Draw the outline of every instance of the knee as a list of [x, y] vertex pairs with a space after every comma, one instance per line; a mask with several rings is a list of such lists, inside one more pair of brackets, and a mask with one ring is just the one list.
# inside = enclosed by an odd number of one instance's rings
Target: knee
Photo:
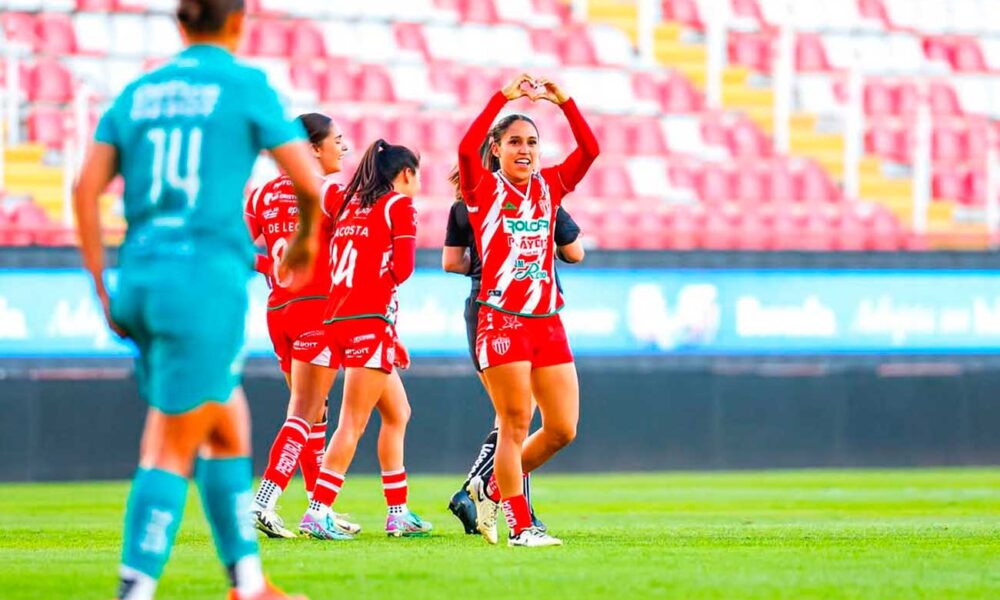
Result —
[[565, 447], [575, 440], [577, 432], [576, 423], [561, 423], [551, 427], [545, 427], [553, 444], [559, 448]]
[[508, 437], [521, 441], [526, 438], [530, 428], [531, 418], [531, 414], [530, 410], [526, 411], [518, 410], [508, 410], [499, 415], [499, 431], [501, 436]]

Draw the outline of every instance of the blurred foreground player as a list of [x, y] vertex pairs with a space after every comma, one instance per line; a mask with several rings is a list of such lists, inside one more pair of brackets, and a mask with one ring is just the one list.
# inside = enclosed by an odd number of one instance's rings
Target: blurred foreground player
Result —
[[[289, 597], [265, 582], [255, 532], [250, 515], [251, 475], [248, 408], [238, 381], [242, 373], [247, 287], [253, 264], [253, 251], [241, 215], [243, 189], [260, 149], [268, 149], [296, 186], [302, 227], [285, 254], [284, 267], [299, 276], [309, 272], [316, 244], [314, 227], [320, 181], [315, 163], [302, 139], [301, 129], [285, 117], [284, 108], [262, 72], [239, 63], [233, 58], [244, 24], [243, 0], [181, 0], [176, 14], [188, 46], [170, 62], [128, 85], [102, 118], [75, 190], [74, 205], [84, 264], [91, 275], [111, 329], [134, 342], [138, 350], [136, 373], [141, 395], [149, 404], [138, 470], [133, 481], [126, 513], [118, 599], [152, 599], [181, 522], [191, 475], [195, 476], [220, 558], [231, 579], [230, 599], [259, 600]], [[120, 279], [113, 299], [105, 287], [98, 196], [119, 171], [125, 179], [124, 206], [129, 229], [119, 255]]]

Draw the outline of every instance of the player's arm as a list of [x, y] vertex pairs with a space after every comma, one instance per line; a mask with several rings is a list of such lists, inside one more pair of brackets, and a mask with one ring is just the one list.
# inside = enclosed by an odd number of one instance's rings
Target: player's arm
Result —
[[541, 79], [538, 83], [542, 85], [545, 91], [537, 98], [547, 100], [559, 106], [565, 115], [575, 139], [577, 146], [564, 162], [556, 167], [564, 190], [568, 192], [573, 190], [583, 178], [600, 152], [599, 145], [593, 132], [580, 112], [574, 100], [567, 95], [557, 84], [546, 79]]
[[[264, 187], [263, 185], [252, 192], [249, 197], [245, 206], [244, 215], [244, 220], [248, 230], [251, 240], [256, 244], [261, 240], [263, 232], [256, 217], [256, 205]], [[255, 257], [254, 270], [265, 275], [270, 275], [273, 264], [271, 260], [267, 255], [256, 253]]]
[[466, 203], [471, 203], [475, 201], [472, 193], [489, 173], [483, 165], [483, 160], [479, 150], [489, 134], [490, 128], [494, 120], [506, 103], [528, 94], [522, 89], [522, 84], [533, 81], [530, 75], [523, 74], [514, 79], [492, 97], [482, 112], [474, 121], [460, 142], [459, 149], [458, 171], [462, 195]]
[[392, 237], [392, 262], [390, 269], [393, 278], [397, 285], [402, 284], [412, 275], [415, 269], [416, 257], [416, 229], [417, 215], [411, 198], [403, 196], [390, 207], [389, 213], [390, 229]]
[[293, 141], [271, 149], [274, 159], [291, 180], [295, 188], [299, 214], [299, 230], [290, 243], [283, 260], [282, 269], [296, 272], [295, 281], [306, 281], [305, 275], [311, 271], [318, 246], [319, 229], [316, 225], [320, 209], [320, 189], [322, 181], [319, 166], [313, 156], [309, 153], [306, 143], [301, 141]]
[[557, 210], [554, 237], [557, 257], [564, 262], [572, 264], [582, 262], [585, 252], [580, 236], [581, 230], [579, 226], [572, 218], [568, 211], [561, 206]]
[[[468, 241], [471, 237], [471, 228], [463, 204], [459, 202], [454, 202], [449, 212], [444, 246], [442, 252], [442, 267], [445, 272], [467, 275], [471, 267], [471, 257], [469, 251]], [[462, 214], [466, 215], [465, 219], [460, 218]]]
[[127, 336], [126, 332], [114, 323], [110, 314], [110, 298], [103, 279], [105, 260], [101, 226], [99, 198], [118, 171], [118, 152], [114, 145], [99, 142], [92, 145], [88, 152], [79, 178], [74, 188], [73, 205], [82, 261], [84, 267], [92, 278], [96, 293], [102, 305], [108, 325], [120, 336]]

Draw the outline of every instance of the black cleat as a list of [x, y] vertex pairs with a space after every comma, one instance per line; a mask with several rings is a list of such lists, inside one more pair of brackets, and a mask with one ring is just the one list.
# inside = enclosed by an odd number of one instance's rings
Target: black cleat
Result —
[[463, 488], [454, 494], [449, 504], [448, 508], [461, 522], [465, 530], [465, 534], [478, 535], [477, 524], [477, 514], [476, 507], [464, 485]]

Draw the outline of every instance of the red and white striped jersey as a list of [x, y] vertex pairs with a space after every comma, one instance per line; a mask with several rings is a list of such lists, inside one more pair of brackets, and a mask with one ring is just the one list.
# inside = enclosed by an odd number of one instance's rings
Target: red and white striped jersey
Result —
[[558, 169], [554, 167], [535, 172], [523, 188], [516, 187], [498, 171], [483, 178], [473, 190], [462, 190], [468, 205], [470, 222], [476, 234], [477, 247], [482, 258], [482, 283], [477, 301], [502, 311], [527, 316], [542, 316], [554, 314], [563, 307], [563, 299], [554, 278], [554, 230], [557, 210], [566, 191], [559, 177]]
[[331, 285], [324, 320], [328, 323], [339, 320], [376, 317], [395, 325], [398, 303], [396, 295], [397, 283], [394, 260], [412, 261], [412, 257], [394, 257], [394, 241], [407, 238], [412, 244], [416, 236], [417, 215], [411, 197], [390, 191], [369, 207], [363, 207], [357, 197], [351, 199], [336, 222], [329, 248]]
[[[282, 175], [257, 188], [248, 198], [245, 209], [246, 220], [252, 239], [263, 237], [267, 251], [267, 278], [271, 290], [268, 300], [268, 308], [278, 308], [294, 301], [308, 299], [326, 299], [330, 286], [328, 243], [321, 243], [310, 282], [294, 293], [288, 290], [291, 280], [281, 280], [278, 275], [278, 268], [292, 238], [299, 229], [298, 204], [293, 183], [289, 177]], [[332, 216], [338, 211], [343, 200], [343, 187], [327, 178], [322, 187], [322, 207], [324, 215], [319, 224], [321, 241], [329, 239], [332, 234]]]

